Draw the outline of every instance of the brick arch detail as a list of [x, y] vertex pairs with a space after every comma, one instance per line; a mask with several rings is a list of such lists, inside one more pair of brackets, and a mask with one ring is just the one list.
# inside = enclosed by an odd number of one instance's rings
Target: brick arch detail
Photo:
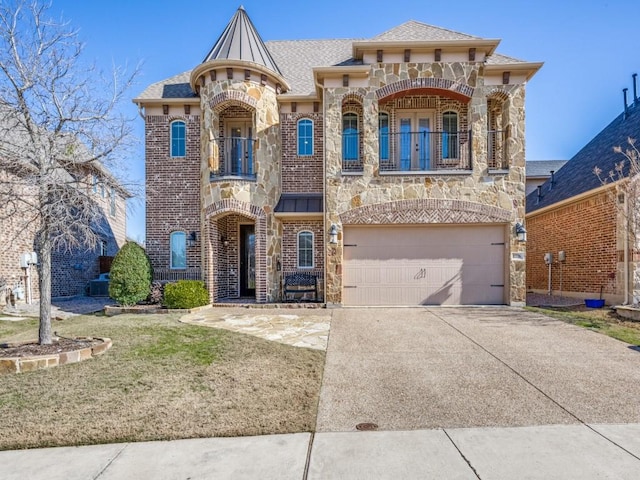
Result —
[[347, 94], [342, 97], [341, 103], [343, 107], [343, 109], [346, 102], [353, 101], [359, 103], [362, 107], [363, 101], [363, 96], [357, 93], [352, 92]]
[[487, 100], [494, 99], [494, 100], [498, 100], [503, 102], [509, 99], [510, 96], [509, 93], [503, 90], [498, 88], [493, 88], [487, 95]]
[[253, 97], [244, 92], [236, 90], [229, 90], [215, 95], [209, 102], [209, 107], [217, 113], [219, 113], [226, 108], [228, 103], [245, 107], [248, 106], [255, 111], [257, 107], [257, 100]]
[[256, 266], [256, 301], [264, 304], [267, 300], [267, 257], [266, 253], [267, 237], [267, 216], [262, 208], [234, 199], [225, 199], [213, 203], [205, 209], [204, 215], [209, 225], [211, 238], [210, 241], [213, 247], [212, 255], [205, 255], [210, 258], [211, 265], [209, 269], [210, 289], [210, 294], [215, 302], [215, 296], [213, 284], [213, 273], [216, 268], [216, 261], [215, 257], [218, 252], [217, 243], [218, 236], [216, 222], [212, 221], [224, 215], [234, 213], [249, 218], [255, 222], [255, 244]]
[[376, 90], [376, 95], [379, 100], [391, 96], [410, 90], [419, 89], [432, 89], [444, 91], [470, 99], [473, 95], [475, 89], [471, 86], [455, 82], [449, 79], [428, 77], [430, 78], [425, 78], [405, 79], [387, 85]]
[[487, 223], [506, 223], [512, 221], [513, 215], [511, 211], [497, 207], [464, 200], [430, 199], [415, 199], [411, 200], [402, 200], [380, 204], [369, 205], [356, 208], [340, 214], [342, 224], [350, 225], [369, 224], [454, 224]]

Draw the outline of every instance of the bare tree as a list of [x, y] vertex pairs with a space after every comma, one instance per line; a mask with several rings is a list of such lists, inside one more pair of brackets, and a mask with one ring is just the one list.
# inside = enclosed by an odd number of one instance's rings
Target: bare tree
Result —
[[637, 260], [640, 250], [640, 151], [636, 144], [636, 139], [628, 138], [626, 147], [616, 146], [612, 149], [621, 156], [621, 160], [615, 164], [614, 169], [605, 174], [599, 167], [594, 167], [594, 172], [603, 184], [615, 184], [615, 188], [611, 192], [615, 197], [613, 202], [616, 206], [619, 222], [624, 228], [625, 249], [629, 256], [626, 262], [634, 265], [631, 270], [632, 296], [631, 302], [636, 306], [640, 301], [640, 270]]
[[20, 220], [22, 231], [35, 230], [34, 248], [37, 254], [40, 292], [40, 316], [39, 343], [51, 343], [51, 261], [53, 249], [92, 248], [97, 240], [96, 228], [104, 211], [91, 197], [91, 172], [107, 173], [106, 167], [113, 169], [115, 160], [122, 157], [133, 143], [132, 120], [119, 113], [119, 107], [138, 72], [137, 68], [128, 74], [117, 67], [106, 79], [96, 67], [83, 62], [83, 44], [79, 41], [77, 32], [61, 19], [53, 19], [48, 12], [50, 5], [37, 0], [5, 0], [0, 5], [0, 176], [0, 204], [4, 215]]

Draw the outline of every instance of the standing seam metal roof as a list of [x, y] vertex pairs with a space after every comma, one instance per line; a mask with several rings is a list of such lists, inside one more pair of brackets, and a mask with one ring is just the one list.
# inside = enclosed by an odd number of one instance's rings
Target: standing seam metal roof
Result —
[[242, 6], [236, 12], [225, 29], [203, 61], [203, 63], [214, 60], [229, 59], [247, 61], [262, 65], [276, 73], [282, 74], [250, 19]]

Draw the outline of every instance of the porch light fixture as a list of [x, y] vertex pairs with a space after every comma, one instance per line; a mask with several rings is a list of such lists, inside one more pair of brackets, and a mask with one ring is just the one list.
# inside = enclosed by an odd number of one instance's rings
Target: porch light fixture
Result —
[[336, 224], [332, 224], [330, 228], [329, 235], [330, 236], [329, 243], [332, 244], [337, 244], [338, 242], [337, 235], [338, 237], [338, 228]]
[[226, 247], [229, 245], [229, 242], [227, 238], [223, 235], [220, 238], [220, 240], [223, 246]]
[[518, 241], [521, 242], [526, 242], [527, 240], [527, 234], [526, 230], [522, 224], [518, 222], [518, 223], [515, 224], [515, 235]]
[[187, 240], [187, 245], [188, 247], [192, 247], [196, 244], [197, 238], [197, 233], [194, 231], [192, 231], [189, 236]]

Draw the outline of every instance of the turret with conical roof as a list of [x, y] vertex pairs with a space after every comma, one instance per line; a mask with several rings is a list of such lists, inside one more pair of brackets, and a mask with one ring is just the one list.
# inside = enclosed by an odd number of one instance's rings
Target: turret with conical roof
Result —
[[245, 10], [243, 6], [240, 6], [221, 35], [203, 61], [203, 63], [214, 60], [237, 60], [251, 62], [265, 67], [281, 75], [281, 73], [279, 69]]
[[198, 79], [207, 72], [220, 67], [249, 69], [260, 75], [270, 77], [280, 93], [289, 89], [288, 83], [284, 80], [282, 73], [244, 8], [240, 6], [231, 19], [222, 33], [201, 63], [192, 73], [191, 78], [192, 88], [197, 91], [199, 87]]

